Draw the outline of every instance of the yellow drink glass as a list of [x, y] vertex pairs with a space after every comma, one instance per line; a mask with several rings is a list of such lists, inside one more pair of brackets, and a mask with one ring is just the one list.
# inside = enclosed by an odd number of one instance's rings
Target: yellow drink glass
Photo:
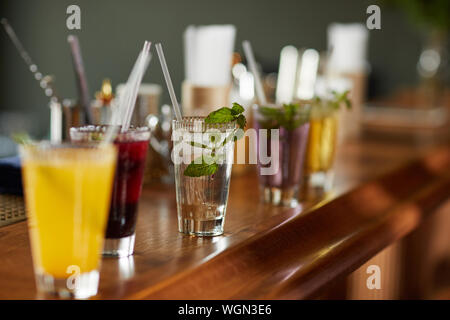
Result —
[[40, 143], [21, 146], [20, 151], [22, 162], [26, 205], [28, 212], [28, 223], [36, 282], [39, 293], [52, 294], [62, 297], [86, 298], [97, 293], [99, 276], [100, 256], [102, 249], [116, 162], [116, 149], [111, 145], [106, 146], [96, 145], [52, 145], [48, 143]]
[[330, 106], [316, 105], [311, 108], [310, 129], [306, 151], [304, 166], [304, 174], [305, 180], [303, 184], [302, 197], [304, 201], [318, 196], [322, 196], [324, 192], [328, 192], [332, 188], [333, 178], [333, 171], [332, 169], [334, 162], [336, 150], [338, 125], [338, 111]]

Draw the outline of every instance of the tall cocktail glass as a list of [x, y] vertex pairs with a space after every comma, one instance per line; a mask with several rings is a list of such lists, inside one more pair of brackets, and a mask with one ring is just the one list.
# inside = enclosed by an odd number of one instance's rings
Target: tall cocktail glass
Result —
[[[269, 203], [275, 205], [294, 207], [298, 205], [298, 193], [302, 178], [304, 161], [304, 157], [309, 131], [309, 108], [305, 106], [294, 105], [284, 106], [271, 105], [267, 106], [261, 106], [255, 105], [253, 109], [255, 122], [254, 126], [257, 131], [257, 143], [258, 173], [261, 197], [264, 203]], [[261, 161], [264, 157], [271, 158], [270, 162]], [[272, 172], [264, 172], [269, 171], [269, 167], [273, 169]]]
[[304, 167], [305, 174], [300, 197], [301, 201], [313, 201], [324, 196], [328, 192], [332, 189], [333, 179], [334, 176], [333, 167], [336, 151], [338, 124], [338, 110], [327, 104], [314, 104], [311, 109], [310, 130], [306, 152]]
[[[237, 127], [235, 122], [223, 124], [206, 124], [203, 117], [184, 117], [181, 121], [173, 120], [172, 139], [174, 143], [173, 155], [175, 174], [178, 221], [179, 232], [192, 235], [203, 236], [212, 236], [221, 235], [224, 231], [224, 224], [227, 204], [234, 151], [234, 142], [233, 135]], [[197, 162], [199, 171], [207, 168], [214, 170], [213, 174], [197, 176], [187, 176], [185, 171], [193, 161]]]
[[[140, 128], [132, 128], [125, 132], [120, 132], [115, 139], [114, 142], [118, 149], [117, 167], [115, 176], [109, 216], [107, 225], [105, 245], [103, 251], [104, 256], [123, 257], [132, 255], [134, 251], [135, 233], [137, 219], [138, 203], [141, 193], [145, 163], [148, 147], [150, 135], [150, 130], [146, 127]], [[70, 134], [73, 142], [102, 140], [107, 126], [87, 126], [78, 128], [71, 128]]]
[[25, 188], [25, 199], [29, 218], [28, 223], [37, 288], [39, 293], [56, 295], [62, 297], [86, 298], [96, 294], [98, 288], [100, 256], [104, 241], [104, 235], [110, 200], [117, 153], [113, 146], [87, 145], [73, 145], [69, 144], [55, 145], [49, 143], [26, 144], [20, 147], [23, 169], [23, 180]]

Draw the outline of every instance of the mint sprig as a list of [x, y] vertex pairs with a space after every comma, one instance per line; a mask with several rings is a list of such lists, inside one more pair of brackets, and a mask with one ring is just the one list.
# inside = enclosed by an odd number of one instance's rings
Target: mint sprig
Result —
[[11, 139], [16, 143], [21, 145], [30, 144], [32, 141], [31, 137], [25, 132], [19, 132], [11, 134]]
[[184, 176], [195, 177], [206, 176], [213, 175], [218, 169], [218, 165], [212, 157], [208, 158], [214, 160], [212, 161], [206, 161], [206, 157], [202, 156], [201, 159], [201, 163], [197, 163], [200, 162], [198, 158], [196, 159], [187, 166], [184, 172]]
[[210, 147], [201, 143], [198, 143], [193, 141], [189, 142], [191, 146], [198, 147], [205, 149], [209, 149], [211, 152], [211, 156], [207, 156], [203, 155], [201, 161], [198, 158], [193, 160], [186, 168], [183, 173], [185, 176], [194, 177], [208, 176], [212, 175], [217, 171], [219, 167], [217, 163], [219, 158], [216, 154], [222, 148], [229, 142], [233, 140], [235, 141], [243, 137], [243, 130], [246, 124], [246, 119], [243, 113], [245, 110], [239, 103], [233, 103], [232, 108], [224, 107], [210, 113], [205, 119], [205, 123], [210, 124], [224, 124], [236, 121], [239, 128], [229, 134], [218, 147]]
[[344, 104], [348, 110], [352, 108], [352, 104], [350, 99], [348, 98], [349, 90], [346, 90], [345, 92], [339, 93], [335, 91], [331, 91], [334, 96], [334, 100], [332, 100], [332, 103], [336, 109], [339, 109], [342, 104]]
[[291, 131], [308, 121], [308, 109], [304, 108], [298, 104], [294, 104], [285, 104], [280, 108], [269, 107], [265, 106], [260, 106], [259, 111], [264, 118], [264, 120], [259, 121], [265, 129], [274, 129], [282, 127], [290, 131]]
[[313, 102], [317, 105], [328, 105], [332, 107], [333, 109], [338, 110], [340, 109], [343, 104], [349, 111], [352, 107], [352, 105], [351, 101], [348, 96], [349, 94], [349, 90], [348, 90], [341, 92], [337, 92], [333, 90], [332, 92], [331, 90], [332, 98], [328, 99], [322, 99], [318, 97], [315, 98]]
[[243, 130], [246, 124], [246, 117], [242, 114], [245, 110], [241, 105], [237, 103], [233, 103], [233, 108], [223, 107], [210, 113], [205, 119], [205, 123], [210, 124], [223, 124], [231, 122], [236, 121], [238, 125]]

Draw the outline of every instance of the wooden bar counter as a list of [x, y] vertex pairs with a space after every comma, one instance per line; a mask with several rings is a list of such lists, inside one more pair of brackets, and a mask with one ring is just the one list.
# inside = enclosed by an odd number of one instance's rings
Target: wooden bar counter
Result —
[[[292, 299], [313, 298], [324, 289], [348, 275], [380, 251], [410, 233], [438, 209], [448, 205], [450, 197], [450, 150], [447, 140], [430, 144], [399, 143], [391, 141], [373, 141], [367, 138], [340, 145], [336, 166], [336, 188], [332, 196], [307, 209], [274, 208], [259, 203], [256, 173], [232, 177], [224, 236], [201, 238], [186, 236], [178, 233], [174, 186], [156, 185], [144, 188], [140, 203], [135, 253], [133, 257], [118, 259], [103, 258], [99, 292], [95, 299]], [[0, 228], [0, 299], [35, 299], [36, 294], [27, 226], [25, 221]]]

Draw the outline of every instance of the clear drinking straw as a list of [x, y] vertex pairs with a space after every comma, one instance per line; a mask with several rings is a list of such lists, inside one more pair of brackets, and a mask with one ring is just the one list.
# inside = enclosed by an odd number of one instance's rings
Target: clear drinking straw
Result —
[[249, 64], [250, 69], [254, 76], [255, 80], [255, 87], [257, 96], [260, 104], [264, 105], [268, 103], [267, 102], [263, 88], [260, 76], [258, 71], [253, 53], [250, 42], [246, 40], [244, 41], [243, 42], [243, 47], [246, 58]]
[[137, 94], [144, 74], [147, 67], [149, 63], [149, 52], [151, 43], [145, 40], [144, 46], [141, 53], [138, 58], [138, 63], [135, 77], [129, 87], [129, 99], [125, 109], [124, 118], [122, 124], [122, 132], [127, 131], [130, 125], [132, 113], [133, 113], [137, 97]]
[[144, 46], [135, 63], [128, 79], [124, 93], [125, 96], [121, 97], [118, 108], [114, 108], [112, 118], [115, 119], [105, 132], [105, 136], [101, 143], [106, 144], [112, 143], [120, 127], [116, 121], [120, 120], [122, 125], [122, 131], [128, 130], [130, 123], [132, 111], [133, 112], [137, 96], [138, 89], [141, 83], [144, 74], [149, 62], [148, 56], [151, 43], [145, 40]]
[[166, 62], [161, 44], [159, 42], [157, 45], [156, 43], [156, 48], [157, 52], [160, 62], [163, 73], [172, 103], [177, 121], [181, 121], [182, 119], [181, 111], [178, 103], [177, 100], [171, 79]]

